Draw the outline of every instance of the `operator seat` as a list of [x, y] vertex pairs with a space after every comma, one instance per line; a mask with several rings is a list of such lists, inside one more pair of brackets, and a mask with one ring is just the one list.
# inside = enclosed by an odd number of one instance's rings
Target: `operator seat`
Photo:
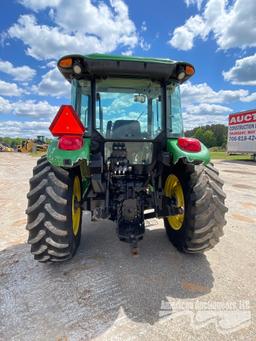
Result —
[[139, 139], [142, 137], [140, 124], [139, 121], [135, 120], [116, 120], [113, 125], [112, 132], [112, 138], [115, 139], [131, 138], [132, 139]]

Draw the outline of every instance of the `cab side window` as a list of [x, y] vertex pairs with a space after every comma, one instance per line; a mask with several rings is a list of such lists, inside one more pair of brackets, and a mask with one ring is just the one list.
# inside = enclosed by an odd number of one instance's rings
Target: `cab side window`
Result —
[[79, 80], [73, 80], [72, 82], [71, 95], [71, 103], [75, 109], [79, 116], [81, 121], [85, 127], [86, 129], [86, 134], [89, 134], [91, 130], [91, 116], [90, 112], [91, 110], [91, 86], [89, 81], [83, 80], [77, 81]]

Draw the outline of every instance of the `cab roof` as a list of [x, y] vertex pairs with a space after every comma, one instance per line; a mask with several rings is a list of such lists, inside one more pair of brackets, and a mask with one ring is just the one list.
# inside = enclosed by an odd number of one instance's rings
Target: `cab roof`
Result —
[[[158, 81], [175, 81], [179, 83], [183, 83], [194, 74], [194, 68], [192, 64], [184, 62], [161, 58], [136, 57], [134, 56], [122, 56], [102, 54], [93, 54], [85, 55], [74, 54], [70, 55], [67, 55], [61, 58], [58, 62], [58, 67], [63, 76], [70, 82], [73, 78], [84, 79], [114, 77], [147, 78]], [[75, 65], [79, 65], [82, 70], [81, 74], [75, 74], [73, 67]], [[182, 71], [186, 75], [180, 80], [178, 76]], [[63, 67], [63, 61], [68, 59], [69, 63]], [[190, 70], [189, 74], [186, 70]]]

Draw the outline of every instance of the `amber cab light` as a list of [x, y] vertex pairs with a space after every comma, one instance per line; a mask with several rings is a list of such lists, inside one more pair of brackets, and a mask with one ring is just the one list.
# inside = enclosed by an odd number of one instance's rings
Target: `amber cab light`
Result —
[[180, 148], [185, 151], [190, 152], [200, 152], [201, 150], [201, 144], [199, 140], [194, 138], [193, 138], [182, 137], [178, 138], [178, 144], [179, 148]]
[[78, 150], [82, 148], [83, 144], [83, 140], [82, 136], [62, 136], [59, 138], [58, 147], [59, 149], [64, 150]]
[[85, 132], [85, 128], [80, 120], [80, 118], [71, 105], [62, 105], [59, 110], [49, 128], [49, 129], [54, 137], [55, 136], [59, 137], [68, 135], [77, 136], [83, 136], [84, 132]]
[[72, 66], [72, 58], [68, 57], [67, 58], [63, 58], [63, 59], [59, 61], [59, 66], [63, 68], [71, 68]]
[[185, 70], [186, 75], [192, 76], [193, 75], [195, 71], [193, 67], [189, 65], [186, 65]]

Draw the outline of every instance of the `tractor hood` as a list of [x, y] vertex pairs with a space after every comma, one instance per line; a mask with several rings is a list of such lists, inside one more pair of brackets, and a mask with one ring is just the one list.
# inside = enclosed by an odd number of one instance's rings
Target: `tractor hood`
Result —
[[91, 79], [94, 77], [106, 77], [111, 76], [118, 77], [147, 78], [158, 81], [170, 82], [173, 81], [178, 82], [180, 85], [194, 74], [194, 68], [190, 63], [174, 61], [169, 59], [146, 58], [142, 57], [118, 56], [99, 54], [81, 55], [76, 54], [72, 55], [68, 55], [61, 58], [58, 62], [58, 68], [65, 78], [70, 82], [73, 78], [82, 79]]

